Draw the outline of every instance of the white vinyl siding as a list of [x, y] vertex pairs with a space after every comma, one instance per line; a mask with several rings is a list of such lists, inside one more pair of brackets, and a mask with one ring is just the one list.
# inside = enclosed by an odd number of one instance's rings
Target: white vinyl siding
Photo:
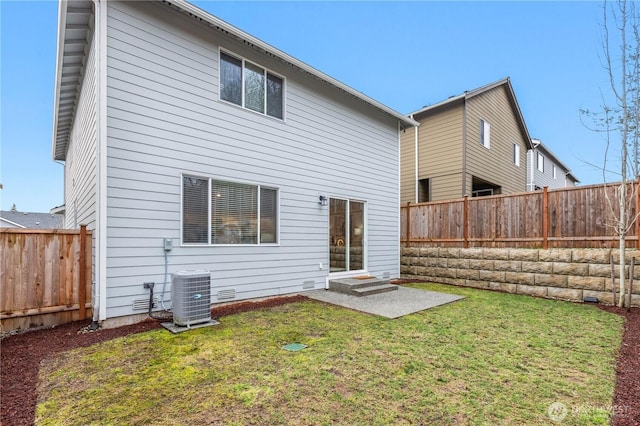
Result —
[[[565, 177], [566, 170], [565, 167], [558, 163], [555, 156], [548, 154], [546, 150], [541, 152], [539, 147], [535, 150], [529, 150], [527, 154], [529, 163], [528, 182], [528, 190], [533, 190], [537, 188], [541, 189], [546, 186], [550, 189], [559, 188], [563, 188], [567, 186], [576, 186], [573, 182], [569, 180]], [[560, 174], [560, 180], [558, 177]]]
[[[367, 273], [378, 276], [389, 273], [391, 277], [399, 277], [398, 140], [397, 120], [237, 41], [160, 2], [109, 2], [108, 7], [108, 95], [107, 102], [108, 164], [107, 317], [135, 314], [131, 300], [148, 297], [143, 282], [165, 282], [163, 238], [181, 241], [182, 176], [202, 176], [230, 182], [255, 182], [267, 188], [278, 188], [277, 244], [201, 245], [176, 245], [168, 254], [168, 273], [192, 268], [212, 271], [212, 302], [217, 303], [219, 292], [234, 290], [237, 300], [299, 292], [311, 288], [324, 288], [328, 272], [328, 209], [318, 204], [318, 194], [367, 201]], [[287, 121], [275, 120], [220, 100], [218, 81], [220, 47], [243, 56], [248, 61], [287, 79], [283, 94]]]

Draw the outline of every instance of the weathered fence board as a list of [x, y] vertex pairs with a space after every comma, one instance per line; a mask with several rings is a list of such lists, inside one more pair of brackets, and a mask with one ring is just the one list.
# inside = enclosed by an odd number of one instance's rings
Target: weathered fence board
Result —
[[92, 234], [83, 227], [81, 230], [46, 230], [4, 229], [0, 230], [0, 320], [2, 331], [6, 331], [57, 324], [91, 317], [91, 278], [92, 256], [91, 249]]
[[[401, 242], [406, 246], [476, 247], [549, 248], [593, 248], [616, 247], [619, 241], [614, 226], [619, 210], [617, 196], [620, 184], [604, 184], [581, 187], [531, 192], [517, 194], [458, 199], [447, 201], [401, 205]], [[627, 247], [639, 247], [638, 232], [640, 225], [635, 219], [640, 205], [637, 181], [627, 185], [628, 218], [632, 224], [627, 234]]]

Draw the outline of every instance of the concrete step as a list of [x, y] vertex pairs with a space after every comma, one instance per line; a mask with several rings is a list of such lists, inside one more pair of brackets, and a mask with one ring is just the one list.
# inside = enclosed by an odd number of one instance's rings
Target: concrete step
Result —
[[375, 277], [362, 279], [354, 278], [348, 278], [329, 281], [329, 290], [349, 295], [362, 296], [397, 290], [397, 286], [390, 284], [388, 280], [379, 279]]
[[396, 291], [399, 287], [397, 285], [387, 284], [380, 285], [361, 288], [357, 288], [352, 290], [352, 294], [359, 297], [388, 292], [392, 291]]

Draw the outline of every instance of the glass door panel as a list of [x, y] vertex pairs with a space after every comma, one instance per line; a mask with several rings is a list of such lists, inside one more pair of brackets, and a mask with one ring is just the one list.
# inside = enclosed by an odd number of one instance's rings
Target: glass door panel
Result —
[[340, 272], [348, 270], [346, 251], [347, 242], [346, 227], [347, 200], [330, 199], [329, 205], [330, 213], [329, 228], [330, 272]]
[[360, 270], [364, 270], [365, 242], [365, 218], [364, 213], [365, 207], [365, 203], [356, 201], [350, 201], [331, 198], [329, 201], [329, 208], [330, 212], [329, 229], [330, 273]]
[[349, 270], [360, 270], [364, 269], [363, 257], [364, 255], [364, 203], [355, 201], [349, 201], [349, 256], [348, 260]]

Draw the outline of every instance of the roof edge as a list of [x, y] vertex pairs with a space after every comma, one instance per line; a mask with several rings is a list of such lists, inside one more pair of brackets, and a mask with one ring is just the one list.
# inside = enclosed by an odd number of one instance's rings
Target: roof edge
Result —
[[60, 94], [60, 90], [62, 71], [64, 46], [66, 27], [66, 13], [68, 5], [68, 0], [60, 0], [58, 10], [58, 21], [56, 61], [56, 72], [54, 86], [54, 100], [53, 117], [51, 157], [54, 161], [58, 160], [65, 161], [66, 155], [61, 157], [56, 155], [58, 123]]
[[234, 26], [202, 9], [184, 0], [157, 0], [175, 6], [188, 13], [213, 25], [220, 27], [224, 29], [234, 36], [243, 39], [258, 48], [276, 56], [296, 67], [324, 81], [345, 92], [394, 117], [410, 127], [415, 127], [419, 125], [416, 121], [360, 92], [351, 87], [282, 51]]

